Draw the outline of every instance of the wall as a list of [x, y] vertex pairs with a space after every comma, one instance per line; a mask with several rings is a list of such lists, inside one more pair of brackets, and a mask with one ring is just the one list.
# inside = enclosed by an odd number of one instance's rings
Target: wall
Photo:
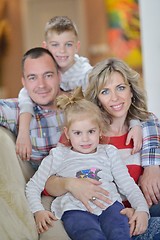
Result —
[[21, 26], [20, 5], [20, 1], [22, 0], [15, 0], [9, 1], [11, 0], [5, 0], [6, 2], [6, 18], [8, 22], [9, 26], [9, 42], [7, 54], [3, 59], [3, 64], [2, 77], [3, 87], [1, 90], [0, 94], [0, 98], [9, 97], [16, 97], [21, 87], [21, 67], [22, 47], [22, 39]]
[[84, 13], [84, 0], [48, 0], [21, 0], [22, 21], [23, 27], [23, 46], [24, 50], [26, 50], [32, 47], [39, 46], [41, 46], [42, 42], [44, 39], [44, 28], [47, 21], [51, 18], [58, 15], [67, 16], [71, 18], [76, 24], [78, 28], [79, 32], [79, 37], [81, 42], [81, 46], [80, 53], [85, 56], [86, 50], [86, 36], [85, 21], [86, 21]]
[[142, 45], [143, 59], [143, 71], [145, 88], [147, 92], [148, 98], [148, 104], [149, 110], [153, 112], [160, 118], [160, 33], [159, 29], [160, 15], [160, 1], [158, 0], [140, 0], [139, 2], [140, 6], [141, 26]]

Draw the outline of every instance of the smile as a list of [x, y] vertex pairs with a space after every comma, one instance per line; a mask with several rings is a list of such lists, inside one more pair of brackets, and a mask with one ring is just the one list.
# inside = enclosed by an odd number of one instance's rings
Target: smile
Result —
[[122, 103], [117, 105], [112, 105], [111, 107], [115, 110], [117, 111], [122, 109], [123, 105]]

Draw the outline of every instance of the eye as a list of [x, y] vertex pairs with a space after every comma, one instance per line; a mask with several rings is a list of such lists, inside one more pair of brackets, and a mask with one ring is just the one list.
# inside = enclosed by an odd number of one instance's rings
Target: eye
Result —
[[53, 73], [48, 73], [44, 75], [45, 79], [49, 79], [53, 77]]
[[75, 131], [74, 134], [79, 136], [81, 133], [80, 131]]
[[90, 135], [91, 134], [95, 133], [95, 131], [96, 130], [92, 129], [90, 130], [89, 131]]
[[36, 80], [36, 76], [34, 75], [30, 75], [28, 78], [29, 81], [35, 81]]
[[54, 47], [58, 47], [60, 45], [57, 43], [52, 43], [51, 46]]
[[67, 44], [66, 42], [66, 47], [72, 47], [74, 45], [72, 43], [68, 42]]
[[100, 92], [100, 94], [105, 95], [109, 94], [109, 89], [105, 88], [107, 89], [102, 89]]
[[126, 86], [124, 85], [119, 85], [118, 87], [117, 85], [117, 90], [120, 91], [122, 91], [126, 89]]

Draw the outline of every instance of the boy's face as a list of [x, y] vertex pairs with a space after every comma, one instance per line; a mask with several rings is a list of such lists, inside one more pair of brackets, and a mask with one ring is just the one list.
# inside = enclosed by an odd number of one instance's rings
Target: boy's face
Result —
[[48, 33], [48, 38], [47, 42], [43, 42], [43, 47], [47, 48], [52, 54], [56, 61], [59, 67], [61, 72], [64, 72], [68, 70], [75, 62], [74, 57], [77, 52], [78, 54], [78, 51], [80, 47], [80, 43], [77, 39], [74, 33], [70, 31], [66, 31], [62, 33], [58, 34], [54, 31]]

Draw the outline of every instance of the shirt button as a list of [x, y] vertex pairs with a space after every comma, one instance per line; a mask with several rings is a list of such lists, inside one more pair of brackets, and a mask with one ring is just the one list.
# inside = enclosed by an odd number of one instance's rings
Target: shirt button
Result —
[[46, 137], [46, 133], [44, 131], [43, 136]]

